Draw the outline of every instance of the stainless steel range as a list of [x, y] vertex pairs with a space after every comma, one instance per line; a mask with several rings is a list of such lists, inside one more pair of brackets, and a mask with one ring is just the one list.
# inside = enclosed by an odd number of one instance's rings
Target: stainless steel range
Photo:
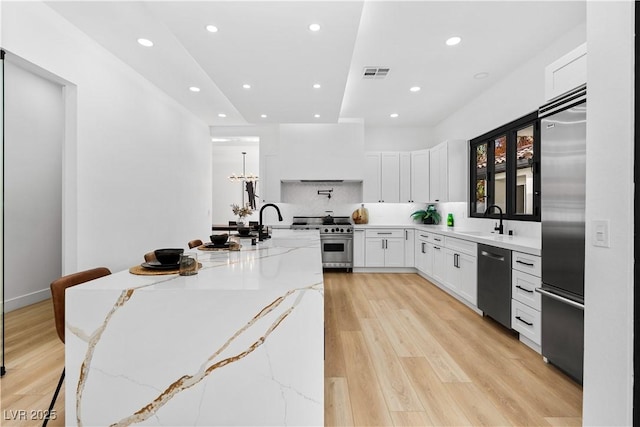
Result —
[[319, 230], [321, 240], [322, 258], [323, 268], [344, 268], [351, 271], [353, 267], [353, 225], [350, 217], [344, 216], [339, 216], [335, 217], [329, 215], [322, 217], [318, 216], [314, 217], [293, 216], [292, 229]]

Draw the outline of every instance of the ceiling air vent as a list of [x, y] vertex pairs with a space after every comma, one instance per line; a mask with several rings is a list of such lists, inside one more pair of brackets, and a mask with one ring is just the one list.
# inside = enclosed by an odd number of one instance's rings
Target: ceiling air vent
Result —
[[363, 73], [363, 78], [366, 79], [384, 79], [388, 74], [390, 70], [389, 68], [381, 67], [365, 67]]

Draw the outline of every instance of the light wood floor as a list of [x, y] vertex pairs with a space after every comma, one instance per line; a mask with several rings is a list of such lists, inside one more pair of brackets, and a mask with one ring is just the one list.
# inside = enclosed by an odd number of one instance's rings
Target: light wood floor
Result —
[[[394, 425], [398, 426], [455, 425], [499, 425], [572, 426], [581, 425], [582, 389], [551, 366], [544, 364], [539, 356], [494, 322], [478, 315], [425, 280], [414, 274], [351, 274], [330, 272], [325, 275], [325, 316], [326, 338], [325, 383], [325, 421], [327, 425]], [[24, 409], [28, 418], [32, 411], [46, 410], [63, 366], [64, 349], [55, 332], [51, 302], [47, 300], [6, 314], [6, 374], [0, 381], [0, 426], [34, 426], [43, 424], [39, 419], [11, 420], [11, 414]], [[64, 386], [55, 407], [57, 419], [49, 422], [51, 427], [64, 425]]]
[[481, 317], [427, 281], [414, 274], [361, 274], [327, 273], [325, 277], [325, 321], [326, 335], [325, 386], [325, 424], [330, 425], [358, 425], [363, 426], [386, 425], [409, 426], [444, 425], [489, 425], [568, 426], [581, 425], [582, 389], [554, 368], [544, 363], [539, 355], [518, 341], [516, 337], [490, 319]]

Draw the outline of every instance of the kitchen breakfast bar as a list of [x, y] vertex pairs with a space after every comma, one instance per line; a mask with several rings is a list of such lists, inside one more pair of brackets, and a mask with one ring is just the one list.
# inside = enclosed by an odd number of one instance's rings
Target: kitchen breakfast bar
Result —
[[201, 269], [194, 276], [165, 275], [147, 276], [135, 275], [126, 270], [68, 289], [66, 293], [66, 424], [87, 426], [124, 425], [324, 425], [324, 308], [322, 267], [319, 232], [315, 231], [275, 230], [272, 238], [253, 246], [250, 240], [242, 240], [240, 251], [197, 251]]

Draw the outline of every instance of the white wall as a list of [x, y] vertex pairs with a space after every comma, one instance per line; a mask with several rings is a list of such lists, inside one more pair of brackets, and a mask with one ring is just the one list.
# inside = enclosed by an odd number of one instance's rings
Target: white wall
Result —
[[[5, 66], [5, 177], [4, 210], [7, 227], [4, 236], [4, 247], [9, 249], [4, 254], [4, 271], [6, 307], [9, 311], [50, 297], [48, 284], [61, 275], [62, 251], [62, 162], [64, 111], [62, 86], [34, 74], [12, 63], [8, 56]], [[35, 259], [39, 268], [32, 268]]]
[[365, 126], [364, 131], [365, 151], [408, 151], [419, 150], [432, 147], [441, 141], [435, 141], [433, 130], [426, 127], [404, 127], [396, 126], [392, 127], [376, 126]]
[[[633, 261], [634, 212], [633, 208], [634, 98], [634, 3], [630, 2], [587, 2], [587, 73], [588, 77], [586, 218], [587, 230], [585, 273], [585, 341], [583, 419], [584, 425], [631, 425], [633, 400]], [[610, 220], [610, 249], [591, 246], [591, 221], [599, 219]]]
[[537, 110], [544, 102], [544, 67], [586, 41], [586, 26], [582, 24], [572, 29], [554, 43], [522, 65], [507, 76], [497, 82], [487, 90], [436, 126], [433, 131], [436, 141], [442, 141], [450, 139], [472, 139], [520, 117]]
[[115, 271], [125, 269], [142, 261], [144, 253], [155, 248], [173, 246], [184, 247], [193, 236], [208, 235], [210, 229], [211, 189], [210, 137], [208, 127], [154, 86], [63, 19], [47, 6], [39, 2], [4, 2], [2, 12], [2, 41], [5, 49], [72, 83], [66, 88], [72, 103], [77, 103], [77, 114], [69, 118], [65, 132], [65, 162], [64, 179], [65, 197], [63, 215], [68, 226], [64, 236], [71, 236], [64, 254], [71, 254], [62, 273], [104, 265]]
[[[241, 182], [231, 182], [228, 178], [231, 174], [242, 175], [243, 159], [242, 152], [246, 152], [246, 174], [259, 175], [259, 143], [244, 143], [231, 145], [212, 144], [212, 224], [227, 224], [229, 220], [237, 220], [231, 209], [231, 204], [242, 205], [242, 195], [244, 191], [244, 202], [248, 202], [247, 194]], [[246, 221], [257, 221], [258, 215], [255, 211], [251, 216], [246, 217]], [[259, 180], [257, 187], [257, 194], [261, 194], [262, 186]], [[208, 238], [209, 234], [203, 237]]]

